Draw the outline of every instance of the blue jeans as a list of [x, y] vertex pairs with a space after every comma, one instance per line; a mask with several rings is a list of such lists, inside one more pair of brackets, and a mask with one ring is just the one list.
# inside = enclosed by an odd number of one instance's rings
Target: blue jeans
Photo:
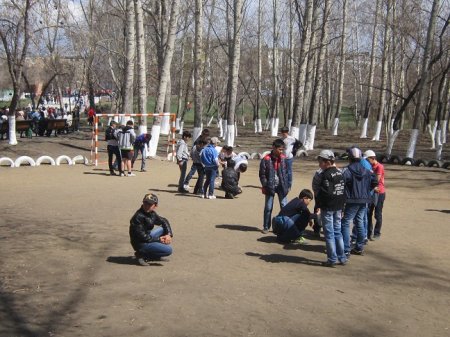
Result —
[[[263, 229], [265, 230], [269, 230], [271, 226], [271, 218], [273, 207], [274, 197], [276, 196], [266, 194], [265, 197], [265, 201], [263, 225]], [[287, 198], [286, 196], [282, 197], [279, 191], [275, 192], [278, 196], [279, 203], [280, 205], [280, 209], [286, 205], [287, 203]]]
[[355, 248], [360, 251], [364, 249], [364, 213], [367, 213], [367, 207], [365, 203], [361, 204], [357, 203], [347, 203], [344, 210], [344, 216], [342, 220], [342, 226], [341, 231], [343, 236], [345, 253], [350, 253], [351, 249], [350, 234], [350, 223], [353, 221], [356, 228], [356, 233], [357, 235]]
[[189, 185], [189, 182], [192, 178], [195, 173], [198, 172], [198, 177], [197, 182], [194, 188], [194, 194], [202, 194], [203, 196], [203, 185], [204, 175], [205, 173], [202, 164], [198, 163], [193, 163], [191, 168], [189, 172], [184, 181], [184, 185]]
[[216, 175], [218, 171], [218, 167], [216, 166], [212, 166], [210, 167], [205, 167], [205, 170], [206, 180], [203, 187], [203, 192], [206, 197], [207, 193], [210, 196], [214, 195], [214, 186]]
[[138, 155], [140, 151], [142, 155], [141, 170], [144, 170], [145, 168], [145, 155], [144, 153], [145, 149], [145, 145], [141, 145], [143, 146], [134, 146], [134, 153], [132, 161], [132, 168], [138, 156]]
[[289, 158], [291, 159], [285, 159], [285, 160], [287, 167], [288, 178], [288, 182], [289, 190], [292, 186], [293, 168], [293, 158]]
[[178, 189], [180, 190], [184, 189], [184, 184], [187, 168], [187, 160], [183, 160], [181, 166], [179, 166], [180, 168], [180, 176], [178, 184]]
[[341, 210], [333, 211], [321, 210], [321, 220], [324, 233], [325, 237], [327, 253], [327, 262], [335, 264], [338, 259], [341, 263], [345, 263], [347, 259], [344, 250], [344, 244], [343, 237], [341, 231]]
[[307, 227], [308, 222], [304, 223], [297, 223], [301, 220], [300, 215], [301, 214], [297, 214], [291, 217], [285, 216], [277, 216], [273, 218], [272, 223], [273, 228], [273, 232], [277, 234], [277, 239], [282, 242], [290, 242], [297, 239], [301, 236], [303, 231]]
[[139, 249], [139, 253], [141, 253], [144, 258], [153, 259], [171, 255], [172, 253], [172, 247], [163, 243], [159, 242], [159, 238], [163, 235], [164, 231], [162, 227], [155, 227], [150, 233], [154, 241], [149, 243], [144, 243], [140, 245]]
[[[367, 210], [364, 214], [363, 224], [364, 234], [364, 239], [367, 239], [368, 237], [368, 218], [369, 208], [367, 208]], [[351, 237], [351, 238], [356, 240], [357, 236], [357, 226], [353, 226]]]

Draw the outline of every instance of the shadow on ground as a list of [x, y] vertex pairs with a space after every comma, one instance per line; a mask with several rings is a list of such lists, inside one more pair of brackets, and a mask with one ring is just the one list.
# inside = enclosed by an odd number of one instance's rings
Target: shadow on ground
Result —
[[312, 260], [299, 256], [295, 256], [278, 254], [263, 254], [251, 252], [246, 252], [245, 255], [253, 257], [257, 257], [262, 260], [266, 262], [273, 263], [296, 263], [322, 267], [322, 261]]
[[259, 229], [254, 227], [242, 225], [228, 224], [220, 224], [215, 226], [216, 228], [232, 230], [241, 231], [259, 231]]

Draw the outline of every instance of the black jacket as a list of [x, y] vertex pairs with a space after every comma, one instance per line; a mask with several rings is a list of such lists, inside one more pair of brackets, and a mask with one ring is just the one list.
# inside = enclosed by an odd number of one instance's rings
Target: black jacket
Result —
[[[273, 156], [271, 152], [262, 159], [260, 163], [259, 174], [260, 181], [263, 189], [263, 194], [270, 195], [274, 195], [277, 191], [280, 192], [280, 197], [285, 197], [288, 193], [291, 186], [289, 186], [288, 170], [285, 159], [286, 158], [284, 154], [281, 155], [280, 161], [277, 170], [275, 168], [275, 163], [277, 162], [277, 158]], [[276, 175], [278, 175], [279, 181], [278, 187], [276, 185]]]
[[378, 186], [378, 182], [376, 177], [373, 173], [362, 166], [360, 162], [354, 162], [343, 169], [343, 176], [345, 180], [345, 194], [347, 203], [369, 203], [372, 201], [371, 190]]
[[344, 206], [345, 200], [345, 196], [344, 192], [345, 186], [345, 182], [344, 177], [341, 171], [335, 167], [330, 167], [321, 173], [321, 180], [320, 180], [318, 192], [316, 196], [316, 207], [325, 210], [331, 211], [335, 211], [342, 210]]
[[160, 216], [155, 212], [146, 213], [141, 207], [133, 216], [130, 221], [129, 233], [130, 237], [131, 244], [135, 250], [138, 250], [140, 245], [144, 243], [148, 243], [154, 241], [150, 234], [150, 232], [156, 224], [162, 227], [164, 231], [164, 235], [168, 235], [173, 236], [173, 234], [168, 220]]
[[238, 186], [239, 178], [238, 174], [234, 169], [233, 167], [228, 167], [222, 171], [222, 184], [221, 186], [224, 191], [228, 193], [232, 193], [234, 195], [239, 194], [240, 190]]

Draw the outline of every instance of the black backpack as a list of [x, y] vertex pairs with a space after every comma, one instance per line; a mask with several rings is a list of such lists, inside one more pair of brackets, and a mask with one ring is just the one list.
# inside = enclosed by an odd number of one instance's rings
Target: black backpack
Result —
[[105, 134], [105, 139], [106, 141], [116, 139], [116, 138], [114, 134], [114, 129], [110, 126], [106, 129]]
[[298, 150], [303, 146], [302, 142], [296, 139], [293, 145], [292, 151], [292, 155], [295, 157], [296, 155]]

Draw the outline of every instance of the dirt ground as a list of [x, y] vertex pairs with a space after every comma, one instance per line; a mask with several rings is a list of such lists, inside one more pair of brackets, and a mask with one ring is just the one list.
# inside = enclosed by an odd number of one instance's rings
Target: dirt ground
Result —
[[[348, 265], [330, 269], [319, 264], [326, 259], [324, 241], [310, 239], [308, 245], [278, 244], [273, 234], [264, 235], [260, 232], [264, 200], [259, 188], [257, 160], [250, 161], [249, 170], [240, 178], [244, 193], [236, 200], [223, 199], [223, 191], [217, 191], [217, 200], [207, 200], [175, 192], [179, 171], [174, 163], [158, 159], [149, 160], [147, 173], [136, 172], [137, 177], [109, 177], [102, 150], [99, 167], [76, 165], [0, 168], [0, 243], [0, 336], [331, 336], [450, 336], [450, 254], [448, 249], [450, 232], [450, 171], [444, 169], [386, 165], [387, 200], [385, 204], [383, 234], [379, 241], [368, 243], [365, 256], [352, 256]], [[129, 219], [139, 207], [143, 195], [151, 190], [160, 200], [158, 212], [169, 219], [174, 231], [173, 254], [168, 261], [154, 263], [148, 267], [136, 266], [128, 235]], [[23, 140], [15, 148], [0, 140], [0, 156], [16, 157], [29, 154], [34, 159], [42, 155], [90, 155], [90, 132], [82, 133], [54, 138], [38, 137]], [[314, 151], [309, 158], [297, 158], [294, 164], [294, 186], [288, 198], [293, 198], [303, 188], [310, 188], [312, 176], [315, 170]], [[251, 151], [250, 145], [253, 141], [256, 152], [268, 147], [272, 139], [258, 135], [253, 140], [243, 139], [240, 150]], [[343, 147], [351, 142], [336, 144], [331, 138], [317, 137], [317, 151], [326, 146]]]

